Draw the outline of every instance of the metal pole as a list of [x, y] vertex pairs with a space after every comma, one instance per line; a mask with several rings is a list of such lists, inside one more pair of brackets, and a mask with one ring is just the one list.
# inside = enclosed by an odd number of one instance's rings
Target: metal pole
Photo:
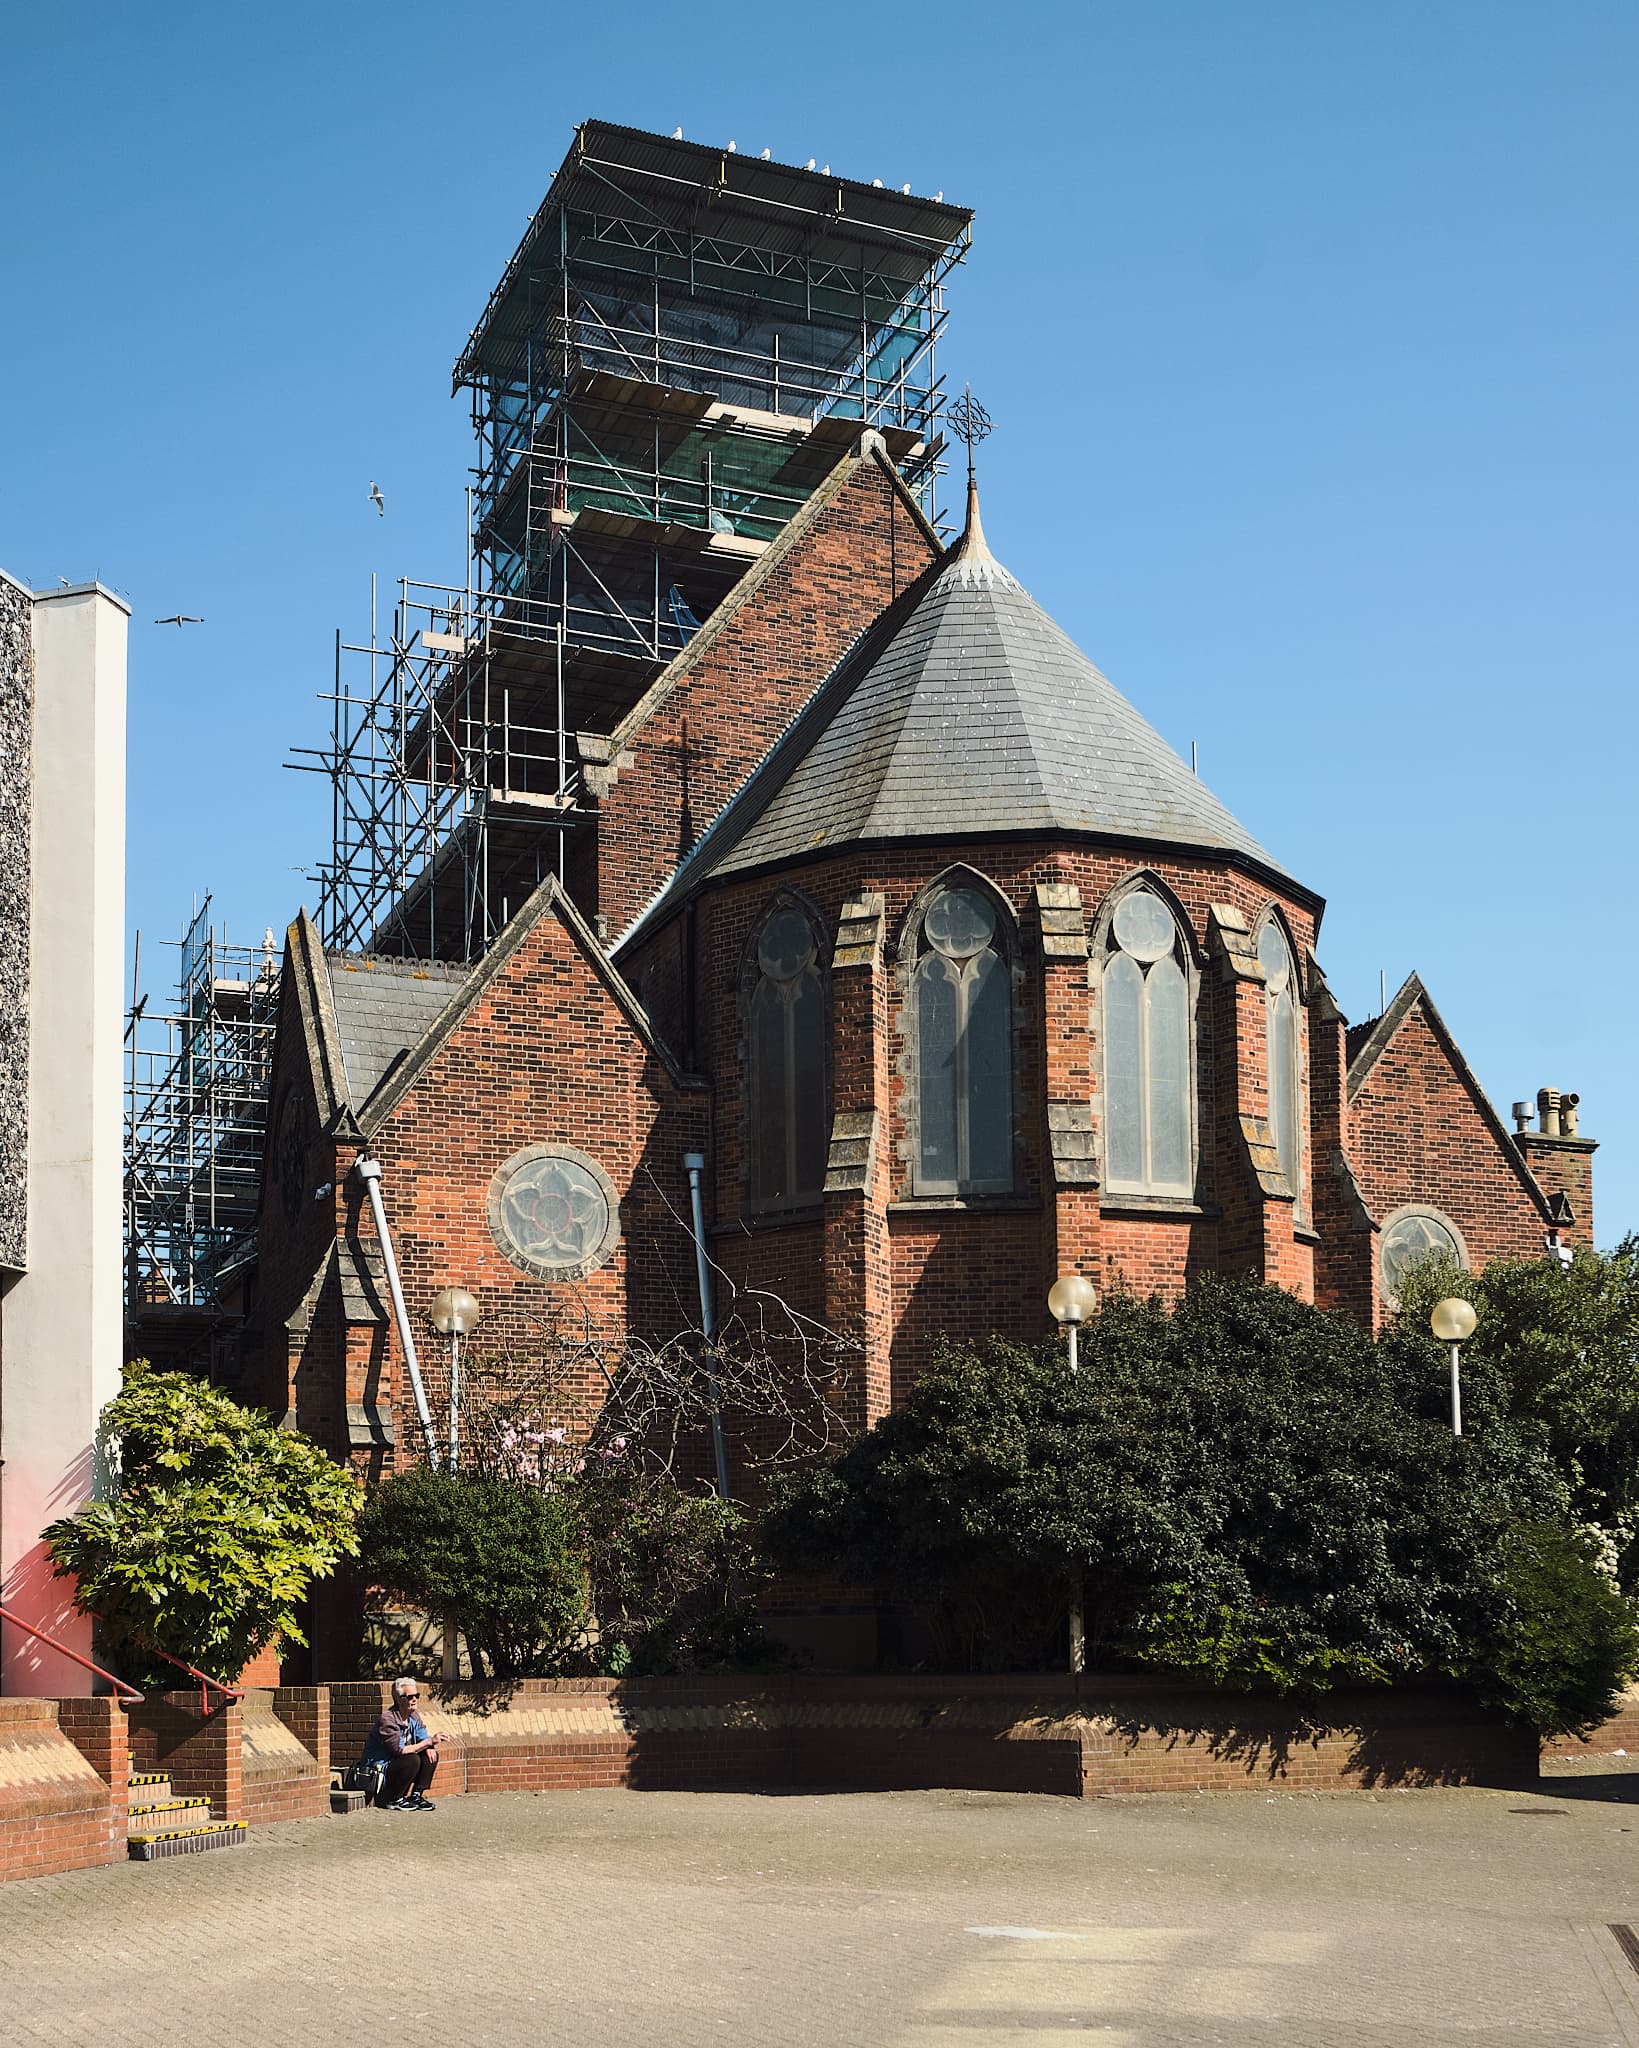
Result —
[[451, 1331], [449, 1430], [449, 1468], [452, 1474], [458, 1471], [459, 1453], [460, 1373], [460, 1337], [458, 1332]]
[[365, 1186], [383, 1256], [390, 1296], [404, 1351], [418, 1417], [431, 1467], [439, 1469], [439, 1454], [393, 1245], [380, 1192], [381, 1165], [377, 1160], [362, 1158], [355, 1163], [355, 1171]]
[[[448, 1451], [450, 1472], [453, 1476], [458, 1470], [459, 1448], [459, 1404], [460, 1392], [459, 1369], [459, 1332], [451, 1331], [450, 1373], [449, 1438]], [[441, 1676], [445, 1684], [456, 1684], [460, 1678], [459, 1655], [459, 1626], [455, 1614], [447, 1612], [443, 1619]]]
[[1077, 1374], [1079, 1370], [1078, 1351], [1078, 1326], [1073, 1323], [1067, 1325], [1068, 1351], [1068, 1361], [1071, 1374]]
[[683, 1163], [690, 1185], [691, 1210], [703, 1335], [706, 1346], [708, 1386], [711, 1404], [713, 1443], [719, 1495], [726, 1503], [730, 1498], [726, 1449], [722, 1423], [720, 1393], [715, 1370], [710, 1362], [714, 1331], [714, 1324], [709, 1267], [706, 1252], [701, 1179], [705, 1163], [704, 1154], [691, 1153], [684, 1156]]
[[1453, 1341], [1450, 1347], [1450, 1379], [1452, 1426], [1453, 1434], [1460, 1437], [1463, 1433], [1462, 1422], [1460, 1380], [1460, 1345]]

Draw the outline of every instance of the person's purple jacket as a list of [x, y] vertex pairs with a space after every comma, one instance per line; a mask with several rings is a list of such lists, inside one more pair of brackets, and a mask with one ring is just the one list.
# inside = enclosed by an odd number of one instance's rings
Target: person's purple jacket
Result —
[[416, 1713], [401, 1714], [391, 1705], [382, 1713], [366, 1747], [364, 1761], [368, 1763], [385, 1762], [398, 1758], [402, 1753], [406, 1743], [426, 1742], [429, 1732]]

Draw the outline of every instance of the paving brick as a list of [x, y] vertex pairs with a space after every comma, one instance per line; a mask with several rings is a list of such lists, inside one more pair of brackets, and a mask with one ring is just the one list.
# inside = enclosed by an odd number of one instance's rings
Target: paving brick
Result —
[[[1422, 2048], [1441, 2040], [1476, 2048], [1621, 2048], [1639, 2037], [1639, 2016], [1609, 1924], [1639, 1922], [1638, 1808], [1571, 1789], [1547, 1797], [1485, 1792], [1058, 1800], [995, 1792], [760, 1798], [729, 1794], [513, 1793], [441, 1803], [434, 1814], [365, 1813], [340, 1829], [321, 1819], [254, 1830], [235, 1852], [113, 1867], [0, 1887], [1, 2039], [100, 2048], [147, 2010], [187, 2037], [253, 2031], [259, 2048], [386, 2037], [409, 2048], [518, 2048], [557, 2040], [591, 2048], [754, 2041], [761, 2048], [915, 2048], [1087, 2038], [1151, 2048]], [[416, 1929], [397, 1942], [383, 1902], [402, 1902]]]

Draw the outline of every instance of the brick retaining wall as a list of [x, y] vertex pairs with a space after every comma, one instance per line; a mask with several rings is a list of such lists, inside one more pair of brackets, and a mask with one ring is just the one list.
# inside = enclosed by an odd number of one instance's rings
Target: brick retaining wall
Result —
[[322, 1710], [322, 1688], [279, 1688], [248, 1691], [240, 1705], [242, 1818], [250, 1824], [321, 1816], [329, 1813], [329, 1774], [328, 1713]]
[[[123, 1721], [112, 1700], [96, 1698], [60, 1702], [33, 1698], [0, 1699], [0, 1882], [107, 1864], [123, 1853], [126, 1820]], [[95, 1767], [92, 1756], [108, 1756], [114, 1783]]]
[[[1536, 1745], [1455, 1694], [1437, 1689], [1334, 1697], [1318, 1721], [1277, 1703], [1233, 1698], [1140, 1680], [1044, 1677], [827, 1677], [529, 1680], [448, 1687], [424, 1683], [420, 1710], [429, 1727], [450, 1739], [438, 1772], [440, 1792], [628, 1786], [645, 1789], [911, 1789], [940, 1787], [1051, 1792], [1072, 1796], [1120, 1791], [1215, 1790], [1274, 1783], [1308, 1789], [1386, 1785], [1529, 1784], [1536, 1775]], [[339, 1763], [355, 1757], [390, 1694], [385, 1682], [331, 1686], [331, 1752]]]
[[136, 1770], [168, 1774], [176, 1795], [208, 1800], [217, 1821], [237, 1821], [243, 1818], [243, 1751], [241, 1702], [223, 1700], [203, 1712], [198, 1690], [148, 1695], [127, 1705], [130, 1750]]
[[323, 1688], [250, 1689], [239, 1701], [216, 1703], [202, 1713], [198, 1691], [178, 1691], [131, 1703], [127, 1711], [130, 1748], [140, 1770], [169, 1773], [176, 1794], [207, 1799], [217, 1820], [244, 1820], [252, 1824], [317, 1816], [329, 1812], [329, 1709]]
[[1585, 1740], [1557, 1735], [1542, 1746], [1545, 1757], [1582, 1761], [1622, 1754], [1639, 1759], [1639, 1684], [1628, 1688], [1617, 1713], [1593, 1731]]
[[[1537, 1781], [1537, 1749], [1532, 1739], [1441, 1688], [1335, 1695], [1317, 1717], [1281, 1704], [1135, 1679], [1045, 1674], [1019, 1677], [823, 1676], [536, 1680], [422, 1687], [422, 1714], [448, 1740], [435, 1792], [612, 1788], [693, 1790], [972, 1789], [1089, 1795], [1280, 1787], [1307, 1790], [1475, 1784], [1514, 1789]], [[203, 1714], [193, 1691], [122, 1704], [106, 1697], [70, 1700], [0, 1699], [0, 1880], [106, 1863], [119, 1857], [126, 1833], [127, 1743], [140, 1769], [169, 1772], [178, 1795], [208, 1798], [218, 1819], [260, 1823], [326, 1814], [330, 1766], [355, 1759], [391, 1692], [375, 1681], [255, 1692]], [[1639, 1754], [1639, 1688], [1587, 1744], [1550, 1744], [1548, 1753]]]

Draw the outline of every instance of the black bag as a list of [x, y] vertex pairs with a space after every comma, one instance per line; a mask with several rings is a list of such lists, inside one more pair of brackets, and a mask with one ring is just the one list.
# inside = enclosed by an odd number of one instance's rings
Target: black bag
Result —
[[343, 1774], [343, 1788], [348, 1791], [363, 1791], [367, 1796], [367, 1804], [374, 1805], [379, 1803], [386, 1775], [386, 1762], [361, 1760], [348, 1766]]

